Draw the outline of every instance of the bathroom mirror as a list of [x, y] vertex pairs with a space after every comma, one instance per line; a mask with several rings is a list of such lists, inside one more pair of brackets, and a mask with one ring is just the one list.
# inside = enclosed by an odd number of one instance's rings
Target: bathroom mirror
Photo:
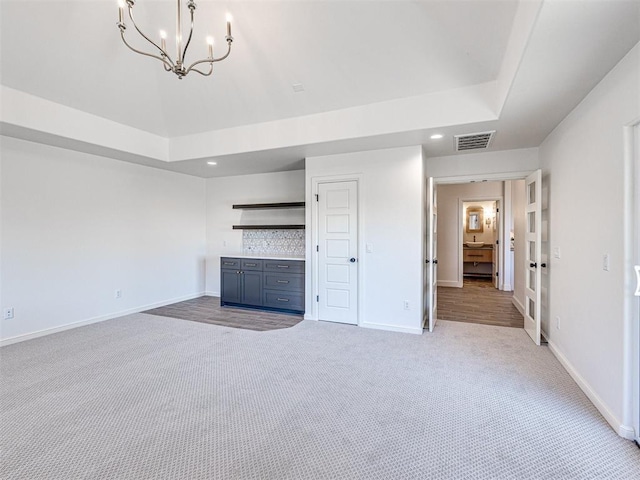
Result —
[[483, 233], [483, 213], [484, 211], [482, 207], [468, 207], [466, 213], [466, 233]]

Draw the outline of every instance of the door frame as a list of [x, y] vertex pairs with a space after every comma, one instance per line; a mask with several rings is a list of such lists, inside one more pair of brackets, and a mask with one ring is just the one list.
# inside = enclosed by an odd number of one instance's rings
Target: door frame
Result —
[[619, 433], [623, 437], [634, 440], [640, 444], [640, 298], [634, 295], [636, 278], [633, 266], [640, 265], [640, 198], [640, 118], [637, 118], [623, 127], [624, 182], [624, 260], [623, 265], [624, 287], [623, 361], [623, 424]]
[[[505, 255], [504, 251], [505, 247], [503, 240], [504, 224], [504, 196], [476, 196], [467, 198], [459, 198], [458, 212], [460, 216], [458, 219], [458, 244], [459, 248], [458, 255], [458, 287], [462, 289], [464, 280], [463, 273], [464, 254], [463, 247], [463, 242], [464, 234], [462, 225], [464, 216], [464, 211], [463, 204], [472, 202], [496, 201], [496, 208], [500, 209], [501, 214], [499, 220], [500, 224], [497, 229], [497, 235], [499, 242], [499, 254], [497, 269], [499, 273], [498, 280], [498, 290], [504, 290], [504, 261]], [[493, 277], [491, 281], [496, 281]]]
[[319, 206], [316, 200], [319, 184], [355, 181], [357, 185], [357, 199], [358, 203], [357, 218], [357, 246], [358, 250], [357, 261], [358, 278], [357, 283], [357, 326], [360, 326], [364, 317], [364, 304], [363, 297], [365, 286], [364, 269], [366, 262], [364, 256], [365, 251], [364, 236], [363, 189], [363, 174], [343, 174], [339, 175], [319, 176], [311, 178], [311, 189], [307, 199], [311, 204], [311, 217], [310, 224], [312, 232], [305, 237], [311, 241], [307, 246], [307, 260], [311, 259], [311, 268], [306, 269], [307, 275], [311, 281], [310, 295], [306, 295], [306, 300], [311, 305], [311, 309], [306, 307], [305, 319], [319, 321], [319, 307], [316, 299], [319, 294], [319, 254], [315, 248], [319, 241]]

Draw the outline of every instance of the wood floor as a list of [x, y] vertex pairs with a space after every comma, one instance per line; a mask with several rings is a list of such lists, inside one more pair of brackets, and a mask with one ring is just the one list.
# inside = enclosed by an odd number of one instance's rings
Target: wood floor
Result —
[[304, 319], [302, 315], [284, 314], [229, 307], [221, 307], [219, 297], [204, 296], [198, 298], [181, 302], [150, 310], [143, 313], [223, 326], [258, 331], [267, 331], [292, 327]]
[[523, 317], [512, 303], [513, 292], [506, 292], [495, 289], [491, 279], [473, 278], [464, 278], [463, 288], [449, 287], [438, 287], [437, 292], [437, 318], [439, 319], [482, 324], [521, 328], [525, 327]]

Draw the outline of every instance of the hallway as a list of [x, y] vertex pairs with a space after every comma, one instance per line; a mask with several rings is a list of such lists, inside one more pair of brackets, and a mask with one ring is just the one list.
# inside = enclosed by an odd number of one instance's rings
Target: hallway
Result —
[[489, 325], [523, 328], [524, 324], [523, 317], [512, 303], [513, 292], [506, 292], [495, 289], [491, 279], [477, 278], [464, 278], [464, 288], [446, 287], [438, 287], [437, 293], [438, 297], [438, 319]]

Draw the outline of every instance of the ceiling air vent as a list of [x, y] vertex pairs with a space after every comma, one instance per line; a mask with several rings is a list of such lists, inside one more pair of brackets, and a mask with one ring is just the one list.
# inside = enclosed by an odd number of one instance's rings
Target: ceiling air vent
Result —
[[456, 151], [462, 151], [478, 149], [486, 149], [489, 145], [495, 133], [495, 129], [494, 131], [476, 133], [472, 134], [456, 135], [455, 138], [456, 146]]

